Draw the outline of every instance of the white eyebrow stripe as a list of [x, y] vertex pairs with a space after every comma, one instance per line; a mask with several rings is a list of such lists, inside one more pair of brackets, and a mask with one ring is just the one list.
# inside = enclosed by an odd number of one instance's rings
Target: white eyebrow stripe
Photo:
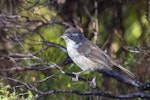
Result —
[[76, 33], [71, 35], [78, 36], [78, 34]]

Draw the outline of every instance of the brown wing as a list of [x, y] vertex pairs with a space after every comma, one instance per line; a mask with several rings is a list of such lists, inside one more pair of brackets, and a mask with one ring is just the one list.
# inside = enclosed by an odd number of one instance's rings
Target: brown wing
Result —
[[[113, 65], [119, 68], [126, 73], [132, 77], [134, 77], [134, 74], [130, 72], [130, 71], [126, 69], [122, 66], [112, 59], [103, 51], [98, 47], [90, 42], [91, 41], [87, 40], [89, 42], [84, 42], [82, 46], [81, 44], [80, 47], [78, 49], [79, 52], [90, 59], [91, 60], [97, 63], [99, 63], [99, 65], [103, 65], [98, 67], [103, 68], [109, 69], [111, 70]], [[89, 48], [84, 48], [84, 47], [88, 47]]]
[[104, 53], [103, 55], [103, 51], [102, 53], [100, 49], [99, 51], [99, 49], [96, 45], [92, 44], [88, 39], [86, 43], [85, 41], [82, 46], [81, 44], [78, 49], [78, 51], [79, 51], [81, 55], [83, 55], [87, 57], [91, 60], [96, 63], [98, 63], [99, 66], [98, 66], [101, 70], [101, 68], [105, 68], [111, 70], [112, 68], [112, 64], [108, 62], [107, 58], [106, 60]]

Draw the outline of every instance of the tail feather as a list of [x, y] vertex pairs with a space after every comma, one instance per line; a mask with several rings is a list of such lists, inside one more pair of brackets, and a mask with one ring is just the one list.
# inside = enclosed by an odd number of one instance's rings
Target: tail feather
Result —
[[120, 69], [131, 77], [134, 78], [136, 76], [134, 74], [122, 66], [112, 59], [104, 52], [100, 49], [99, 49], [103, 54], [104, 57], [105, 55], [105, 59], [112, 64], [117, 67], [120, 68]]
[[133, 78], [136, 76], [131, 72], [119, 64], [115, 61], [110, 58], [109, 56], [105, 55], [108, 61], [110, 62], [115, 66], [119, 68], [124, 72]]
[[136, 76], [131, 72], [122, 66], [120, 65], [116, 66], [119, 68], [124, 72], [133, 78]]

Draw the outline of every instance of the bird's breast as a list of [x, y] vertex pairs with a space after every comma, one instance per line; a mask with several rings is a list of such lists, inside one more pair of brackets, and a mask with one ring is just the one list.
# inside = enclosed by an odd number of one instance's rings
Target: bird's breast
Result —
[[68, 45], [67, 48], [68, 54], [71, 58], [75, 64], [76, 64], [83, 70], [91, 69], [92, 70], [97, 69], [95, 68], [99, 66], [91, 60], [87, 58], [89, 57], [85, 57], [84, 54], [79, 53], [77, 50], [79, 46], [79, 45], [74, 46], [72, 45]]

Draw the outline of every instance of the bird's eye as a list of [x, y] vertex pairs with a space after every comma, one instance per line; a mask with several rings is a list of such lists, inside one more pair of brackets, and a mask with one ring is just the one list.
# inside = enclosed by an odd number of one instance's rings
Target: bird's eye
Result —
[[73, 37], [73, 34], [70, 34], [70, 37]]

